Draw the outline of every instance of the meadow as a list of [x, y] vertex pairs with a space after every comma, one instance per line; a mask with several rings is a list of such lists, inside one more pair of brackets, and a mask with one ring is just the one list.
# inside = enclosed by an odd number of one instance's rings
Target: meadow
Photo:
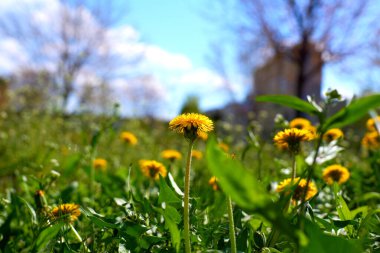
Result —
[[29, 111], [16, 112], [1, 111], [0, 119], [0, 252], [223, 252], [309, 252], [313, 253], [334, 252], [380, 252], [380, 154], [379, 119], [375, 109], [380, 106], [380, 95], [377, 94], [357, 99], [333, 115], [328, 114], [328, 110], [339, 100], [338, 94], [331, 92], [323, 103], [318, 104], [287, 96], [259, 96], [258, 101], [277, 104], [295, 109], [314, 117], [314, 123], [302, 118], [294, 119], [274, 118], [274, 128], [265, 134], [258, 115], [251, 116], [248, 126], [237, 125], [232, 122], [213, 121], [202, 115], [194, 114], [173, 119], [170, 123], [152, 119], [126, 119], [121, 117], [116, 108], [114, 114], [105, 116], [88, 114], [67, 115]]

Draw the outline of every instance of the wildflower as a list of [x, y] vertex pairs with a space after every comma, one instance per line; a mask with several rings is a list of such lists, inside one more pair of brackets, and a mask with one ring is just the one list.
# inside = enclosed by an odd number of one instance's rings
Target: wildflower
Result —
[[345, 183], [348, 179], [349, 179], [350, 175], [349, 171], [344, 167], [340, 165], [336, 164], [334, 165], [332, 165], [325, 168], [323, 172], [323, 179], [327, 184], [331, 185], [335, 182], [337, 182], [339, 184]]
[[57, 218], [56, 219], [60, 218], [64, 219], [65, 222], [70, 223], [75, 222], [73, 221], [77, 220], [81, 213], [79, 209], [79, 205], [75, 204], [61, 204], [53, 209], [52, 212], [53, 217]]
[[186, 113], [181, 115], [180, 115], [175, 118], [169, 122], [169, 128], [177, 132], [182, 133], [186, 136], [185, 137], [191, 140], [195, 140], [196, 137], [208, 132], [212, 131], [214, 129], [213, 122], [206, 116], [201, 114], [193, 113]]
[[222, 142], [217, 145], [225, 152], [228, 152], [229, 150], [229, 146], [225, 143]]
[[303, 129], [307, 129], [312, 125], [311, 123], [308, 119], [302, 118], [296, 118], [291, 121], [290, 120], [289, 127], [292, 128]]
[[374, 131], [375, 132], [370, 132], [366, 133], [361, 142], [362, 146], [368, 149], [376, 149], [380, 148], [380, 136], [378, 132]]
[[198, 134], [198, 138], [204, 141], [206, 141], [208, 138], [208, 134], [205, 132], [201, 132]]
[[308, 130], [302, 129], [292, 128], [290, 129], [286, 129], [276, 134], [274, 138], [274, 143], [275, 141], [276, 145], [282, 149], [287, 149], [291, 151], [291, 152], [298, 153], [300, 148], [300, 142], [305, 141], [309, 141], [313, 139], [314, 137], [312, 133]]
[[93, 163], [93, 167], [96, 169], [102, 169], [100, 170], [105, 171], [107, 167], [107, 162], [106, 160], [101, 158], [98, 158], [94, 160]]
[[304, 195], [306, 189], [305, 201], [309, 200], [310, 199], [317, 194], [317, 189], [315, 185], [312, 181], [309, 181], [309, 183], [307, 189], [306, 188], [307, 180], [305, 179], [301, 179], [298, 177], [293, 179], [290, 178], [286, 179], [281, 182], [278, 186], [276, 190], [278, 192], [284, 192], [285, 190], [285, 194], [289, 194], [290, 192], [290, 188], [296, 184], [298, 184], [293, 193], [292, 199], [294, 204], [298, 201], [302, 201], [302, 199]]
[[165, 159], [167, 159], [173, 162], [174, 160], [178, 160], [182, 158], [182, 157], [181, 153], [175, 150], [174, 150], [168, 149], [170, 150], [165, 150], [161, 152], [161, 156]]
[[368, 119], [366, 123], [367, 129], [371, 132], [377, 131], [376, 126], [376, 122], [380, 122], [380, 116], [375, 117], [377, 118], [372, 118]]
[[317, 128], [315, 126], [311, 125], [305, 129], [308, 130], [310, 132], [312, 140], [313, 139], [314, 139], [318, 137]]
[[216, 177], [214, 176], [210, 178], [208, 182], [209, 185], [211, 185], [214, 191], [218, 191], [219, 189], [218, 181]]
[[343, 137], [344, 135], [342, 131], [338, 128], [334, 128], [329, 130], [323, 135], [323, 139], [328, 142], [330, 142], [334, 140], [336, 140]]
[[125, 142], [131, 145], [136, 145], [138, 141], [136, 137], [133, 133], [125, 131], [120, 134], [120, 138]]
[[158, 180], [160, 174], [162, 177], [166, 177], [167, 173], [167, 171], [164, 165], [156, 161], [152, 160], [141, 160], [140, 162], [140, 166], [141, 170], [144, 175], [153, 179]]
[[43, 190], [37, 190], [34, 195], [34, 199], [38, 210], [43, 209], [47, 206], [47, 202], [45, 198], [45, 194]]
[[203, 155], [201, 151], [197, 150], [192, 150], [192, 152], [191, 156], [196, 159], [199, 160], [203, 158]]

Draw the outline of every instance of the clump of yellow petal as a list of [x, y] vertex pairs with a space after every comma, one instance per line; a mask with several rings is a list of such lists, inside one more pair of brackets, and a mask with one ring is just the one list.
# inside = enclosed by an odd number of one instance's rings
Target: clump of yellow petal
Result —
[[[368, 119], [366, 123], [366, 124], [368, 131], [372, 132], [377, 131], [376, 124], [376, 122], [380, 122], [380, 116], [376, 116], [378, 117]], [[380, 129], [379, 130], [380, 132]]]
[[201, 114], [195, 113], [186, 113], [178, 116], [169, 122], [169, 128], [179, 133], [183, 133], [185, 137], [191, 140], [195, 140], [199, 136], [211, 131], [214, 129], [213, 122], [206, 116]]
[[161, 157], [165, 159], [167, 159], [171, 161], [173, 161], [181, 159], [182, 157], [181, 153], [176, 150], [170, 149], [166, 150], [165, 150], [161, 152]]
[[281, 182], [278, 186], [276, 190], [278, 192], [283, 192], [286, 194], [290, 194], [291, 192], [291, 188], [295, 186], [297, 183], [297, 186], [294, 191], [292, 197], [293, 203], [295, 203], [298, 201], [302, 201], [302, 199], [306, 190], [305, 201], [306, 201], [310, 199], [318, 193], [317, 189], [315, 185], [312, 181], [310, 181], [306, 189], [307, 181], [306, 179], [301, 179], [298, 177], [293, 179], [290, 178], [286, 179]]
[[342, 138], [343, 138], [344, 135], [342, 131], [338, 128], [332, 128], [334, 129], [330, 129], [323, 135], [323, 139], [328, 142]]
[[149, 177], [155, 180], [158, 180], [160, 175], [163, 177], [166, 177], [167, 175], [167, 171], [164, 165], [154, 160], [141, 160], [140, 163], [140, 168], [142, 172], [145, 176]]
[[120, 134], [120, 139], [127, 143], [131, 145], [136, 145], [138, 141], [137, 137], [132, 133], [127, 131], [125, 131]]
[[312, 125], [311, 123], [308, 119], [302, 118], [296, 118], [291, 121], [290, 120], [289, 127], [292, 128], [303, 129], [307, 129]]
[[373, 150], [375, 149], [379, 149], [380, 147], [380, 136], [378, 132], [374, 131], [372, 132], [367, 132], [363, 138], [361, 142], [362, 146], [365, 148]]
[[104, 159], [102, 158], [98, 158], [94, 160], [93, 163], [93, 167], [96, 169], [106, 170], [107, 166], [107, 161]]
[[274, 138], [274, 141], [278, 147], [282, 149], [286, 149], [296, 153], [299, 152], [300, 147], [300, 143], [304, 141], [309, 141], [315, 138], [314, 134], [310, 132], [311, 131], [304, 129], [292, 128], [290, 129], [286, 129], [277, 133]]
[[208, 182], [209, 185], [211, 185], [214, 191], [218, 191], [219, 190], [218, 181], [216, 177], [214, 176], [210, 178]]
[[77, 220], [81, 213], [79, 207], [79, 205], [70, 203], [66, 204], [62, 204], [54, 208], [53, 207], [52, 213], [51, 211], [53, 217], [56, 219], [63, 219], [65, 222], [70, 223], [75, 222], [73, 221]]
[[203, 153], [201, 151], [197, 150], [192, 150], [191, 156], [196, 159], [199, 160], [203, 158]]
[[349, 178], [350, 176], [348, 169], [340, 165], [336, 164], [332, 165], [331, 165], [325, 168], [323, 172], [323, 179], [327, 184], [331, 185], [335, 182], [337, 182], [339, 184], [345, 183]]

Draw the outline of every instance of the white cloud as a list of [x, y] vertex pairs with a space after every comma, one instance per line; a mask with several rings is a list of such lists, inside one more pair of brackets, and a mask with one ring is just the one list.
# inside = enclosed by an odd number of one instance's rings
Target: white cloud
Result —
[[[207, 106], [216, 106], [224, 103], [226, 95], [225, 89], [227, 81], [217, 73], [207, 68], [194, 65], [189, 57], [183, 54], [166, 50], [156, 45], [142, 42], [140, 34], [134, 27], [124, 24], [105, 31], [108, 44], [98, 48], [97, 55], [105, 55], [109, 54], [120, 57], [121, 61], [136, 58], [140, 59], [137, 65], [120, 64], [118, 71], [119, 76], [109, 81], [115, 95], [115, 100], [120, 102], [127, 110], [129, 101], [134, 100], [138, 102], [137, 96], [142, 95], [142, 103], [136, 104], [152, 109], [150, 105], [146, 105], [152, 101], [167, 103], [167, 109], [164, 115], [159, 116], [168, 118], [176, 115], [184, 100], [188, 94], [196, 95], [200, 97], [201, 104]], [[1, 38], [0, 43], [0, 71], [15, 71], [18, 65], [23, 64], [30, 58], [22, 45], [16, 41], [8, 38]], [[22, 2], [34, 7], [31, 14], [34, 20], [38, 21], [45, 29], [54, 29], [46, 31], [58, 31], [58, 28], [52, 28], [53, 24], [57, 24], [55, 18], [60, 10], [59, 1], [55, 0], [22, 0]], [[96, 73], [100, 69], [85, 67], [78, 77], [76, 90], [80, 91], [84, 83], [90, 83], [95, 86], [101, 82]], [[43, 62], [43, 66], [52, 69], [56, 61], [59, 44], [41, 46], [41, 51], [49, 55], [50, 62]], [[89, 29], [99, 29], [99, 25], [89, 12], [85, 13], [85, 22]], [[8, 0], [1, 0], [0, 7], [12, 8], [22, 6], [19, 2]], [[146, 75], [138, 78], [128, 79], [119, 78], [120, 76], [127, 76], [134, 73]], [[234, 92], [241, 92], [241, 86], [236, 81], [231, 84]]]
[[191, 69], [191, 70], [180, 75], [176, 81], [178, 84], [189, 85], [199, 85], [216, 88], [222, 88], [225, 86], [226, 80], [216, 73], [206, 68], [200, 68], [196, 69]]
[[165, 70], [188, 70], [192, 68], [192, 64], [188, 57], [185, 56], [181, 54], [172, 53], [165, 50], [157, 46], [153, 45], [147, 45], [145, 48], [144, 53], [144, 57], [147, 62], [148, 63], [155, 67], [161, 68]]

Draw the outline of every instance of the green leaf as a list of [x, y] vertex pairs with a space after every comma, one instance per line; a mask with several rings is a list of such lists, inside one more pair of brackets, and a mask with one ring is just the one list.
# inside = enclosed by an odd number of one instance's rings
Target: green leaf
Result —
[[87, 210], [83, 208], [81, 208], [81, 212], [87, 217], [96, 225], [101, 228], [108, 228], [119, 229], [121, 225], [110, 223], [106, 221], [100, 217]]
[[160, 204], [164, 202], [168, 204], [175, 203], [182, 203], [182, 201], [176, 194], [168, 185], [165, 180], [165, 179], [160, 176], [159, 183], [159, 187], [160, 189], [158, 201]]
[[350, 210], [347, 205], [345, 201], [339, 192], [339, 186], [335, 181], [333, 185], [335, 197], [336, 207], [338, 214], [339, 217], [342, 221], [347, 220], [351, 220], [352, 218], [352, 216]]
[[363, 252], [362, 250], [360, 241], [356, 240], [349, 240], [339, 237], [330, 235], [323, 233], [317, 225], [308, 220], [304, 219], [305, 225], [305, 231], [308, 238], [308, 244], [301, 249], [301, 253], [332, 253], [330, 252], [339, 253], [358, 253]]
[[297, 110], [303, 112], [313, 115], [317, 115], [321, 113], [314, 106], [307, 102], [299, 98], [294, 96], [284, 95], [263, 95], [265, 96], [260, 96], [256, 97], [256, 101], [261, 102], [270, 102], [281, 105], [289, 107]]
[[331, 128], [341, 128], [348, 125], [353, 123], [360, 119], [366, 115], [370, 109], [374, 109], [375, 108], [380, 107], [380, 94], [375, 94], [377, 95], [372, 95], [360, 98], [352, 102], [347, 106], [336, 113], [327, 120], [323, 127], [323, 132]]
[[[168, 208], [170, 209], [175, 209], [167, 204], [165, 211], [164, 209], [153, 207], [153, 209], [162, 215], [163, 215], [165, 222], [165, 228], [169, 230], [171, 237], [171, 241], [173, 245], [176, 250], [176, 252], [179, 252], [181, 240], [180, 230], [178, 228], [176, 220], [178, 217], [173, 217], [172, 211], [167, 212]], [[179, 220], [181, 218], [179, 215]]]
[[45, 252], [46, 247], [50, 241], [54, 239], [57, 235], [62, 227], [63, 227], [63, 223], [58, 223], [43, 230], [38, 236], [35, 247], [36, 247], [37, 252]]
[[271, 202], [270, 195], [266, 192], [264, 188], [250, 172], [246, 170], [240, 162], [232, 159], [217, 146], [215, 138], [210, 138], [210, 141], [208, 141], [206, 154], [208, 166], [214, 176], [216, 176], [224, 192], [230, 196], [238, 205], [244, 208], [252, 210], [253, 208], [264, 207], [267, 203]]
[[17, 197], [27, 206], [27, 210], [28, 208], [30, 215], [31, 213], [31, 220], [33, 224], [37, 224], [38, 223], [37, 220], [37, 216], [35, 211], [33, 207], [24, 199], [20, 197]]

